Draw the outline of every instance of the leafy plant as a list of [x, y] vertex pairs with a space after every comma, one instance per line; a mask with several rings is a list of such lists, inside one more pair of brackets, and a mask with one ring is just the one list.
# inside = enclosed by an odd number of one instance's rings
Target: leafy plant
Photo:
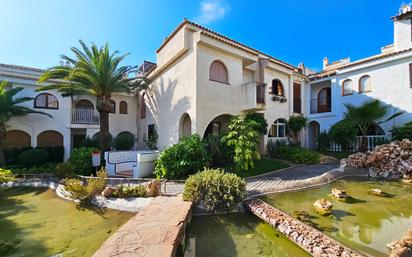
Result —
[[245, 120], [248, 121], [254, 121], [253, 125], [253, 129], [257, 131], [258, 133], [263, 135], [267, 134], [268, 130], [267, 131], [268, 125], [268, 124], [266, 120], [262, 114], [252, 112], [247, 114], [246, 113]]
[[210, 156], [210, 165], [214, 167], [218, 167], [228, 163], [231, 163], [233, 160], [232, 155], [233, 157], [233, 150], [232, 148], [227, 146], [222, 140], [223, 136], [221, 135], [216, 135], [210, 134], [204, 138], [203, 141], [205, 145], [207, 151]]
[[407, 139], [412, 140], [412, 122], [409, 122], [400, 127], [394, 127], [392, 131], [392, 139], [402, 141], [400, 140]]
[[357, 135], [358, 131], [357, 127], [356, 126], [352, 121], [347, 119], [344, 119], [340, 121], [331, 126], [331, 127], [329, 131], [329, 137], [335, 142], [340, 145], [343, 151], [347, 151], [351, 150], [351, 146]]
[[87, 188], [80, 179], [67, 179], [65, 182], [65, 187], [66, 189], [70, 194], [73, 199], [79, 200], [80, 204], [82, 205], [89, 204], [91, 199], [91, 195]]
[[70, 162], [74, 168], [74, 172], [79, 175], [90, 175], [92, 171], [93, 166], [92, 165], [92, 152], [96, 150], [95, 148], [89, 148], [81, 147], [83, 148], [78, 148], [73, 150], [71, 155]]
[[317, 147], [319, 151], [324, 152], [329, 150], [330, 146], [330, 137], [327, 131], [322, 131], [319, 135], [317, 141]]
[[96, 97], [96, 108], [99, 113], [100, 119], [100, 130], [101, 134], [100, 141], [100, 149], [103, 151], [108, 150], [110, 145], [109, 122], [109, 114], [113, 107], [112, 96], [115, 93], [130, 93], [134, 92], [136, 88], [141, 89], [146, 82], [142, 79], [137, 79], [128, 75], [136, 68], [131, 66], [120, 66], [121, 63], [128, 54], [119, 56], [117, 51], [111, 52], [107, 43], [102, 48], [93, 43], [89, 48], [83, 41], [79, 40], [81, 49], [72, 46], [71, 50], [75, 57], [73, 58], [65, 55], [61, 55], [61, 59], [69, 65], [61, 65], [52, 67], [40, 76], [39, 82], [49, 82], [50, 84], [37, 89], [40, 90], [58, 90], [65, 97], [76, 95], [91, 95]]
[[248, 120], [240, 116], [234, 116], [228, 126], [228, 130], [227, 135], [222, 138], [223, 142], [228, 146], [234, 149], [234, 155], [233, 160], [238, 170], [246, 170], [253, 169], [254, 165], [254, 161], [260, 159], [260, 155], [258, 150], [259, 142], [259, 133], [254, 129], [258, 126], [256, 121], [250, 119]]
[[97, 195], [101, 193], [106, 187], [107, 183], [107, 179], [108, 179], [106, 170], [103, 168], [101, 168], [98, 172], [97, 170], [96, 177], [88, 178], [87, 188], [88, 192], [92, 195]]
[[117, 186], [115, 191], [113, 192], [112, 196], [115, 197], [121, 198], [132, 197], [147, 197], [146, 188], [144, 185], [130, 186], [122, 185], [118, 185], [120, 186]]
[[60, 177], [61, 178], [70, 178], [75, 176], [75, 174], [73, 165], [69, 162], [63, 162], [65, 163], [60, 163], [56, 165], [55, 169], [56, 175]]
[[49, 154], [46, 150], [42, 149], [34, 148], [36, 149], [31, 149], [23, 152], [20, 154], [18, 158], [20, 163], [26, 167], [27, 167], [44, 164], [45, 163], [49, 160]]
[[276, 158], [290, 161], [297, 164], [316, 164], [320, 162], [320, 158], [321, 156], [318, 152], [307, 149], [297, 146], [293, 145], [289, 145], [284, 141], [278, 141], [274, 142], [269, 142], [267, 147], [269, 155], [274, 158]]
[[135, 141], [135, 137], [132, 133], [128, 132], [120, 132], [114, 140], [114, 146], [115, 146], [117, 150], [130, 150], [134, 145]]
[[33, 110], [27, 107], [20, 105], [21, 104], [34, 99], [30, 97], [18, 97], [19, 93], [25, 88], [19, 87], [12, 88], [7, 90], [8, 82], [4, 81], [0, 83], [0, 166], [5, 165], [5, 156], [4, 151], [6, 135], [6, 124], [11, 118], [15, 117], [24, 116], [32, 113], [46, 115], [51, 118], [51, 115], [43, 112]]
[[157, 178], [163, 178], [172, 179], [181, 178], [190, 174], [192, 174], [200, 170], [207, 165], [209, 159], [208, 154], [202, 141], [199, 135], [194, 134], [189, 137], [183, 138], [180, 142], [161, 152], [160, 156], [156, 162], [154, 174], [155, 174]]
[[404, 112], [397, 112], [391, 115], [383, 121], [379, 121], [387, 115], [391, 106], [384, 104], [378, 100], [372, 100], [365, 102], [360, 106], [356, 106], [351, 104], [344, 104], [347, 109], [345, 113], [345, 119], [349, 120], [356, 126], [357, 126], [362, 137], [361, 145], [359, 151], [366, 152], [368, 148], [368, 143], [367, 136], [370, 129], [376, 123], [384, 123], [395, 118]]
[[204, 170], [194, 175], [189, 176], [185, 183], [183, 198], [186, 201], [192, 201], [196, 204], [200, 204], [207, 208], [210, 212], [231, 211], [236, 204], [244, 199], [246, 192], [246, 182], [235, 174], [226, 173], [219, 169], [204, 169]]
[[8, 166], [10, 170], [11, 170], [13, 174], [55, 174], [56, 163], [45, 163], [45, 164], [28, 167], [25, 167], [20, 165], [16, 165]]
[[0, 168], [0, 184], [5, 183], [7, 183], [11, 181], [15, 180], [15, 178], [12, 172], [10, 171], [12, 170], [8, 170], [6, 169]]
[[307, 123], [308, 121], [306, 117], [300, 116], [291, 116], [287, 122], [288, 128], [292, 135], [293, 143], [297, 145], [298, 143], [299, 145], [299, 140], [298, 136], [302, 129], [307, 127]]

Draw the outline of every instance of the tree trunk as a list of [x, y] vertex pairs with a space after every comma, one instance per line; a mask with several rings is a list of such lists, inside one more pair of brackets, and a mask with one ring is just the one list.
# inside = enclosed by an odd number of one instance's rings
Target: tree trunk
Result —
[[367, 152], [368, 150], [368, 140], [366, 136], [362, 136], [361, 140], [360, 151], [363, 152]]
[[100, 120], [100, 149], [102, 152], [111, 150], [110, 149], [110, 143], [109, 124], [109, 113], [107, 112], [99, 112]]
[[5, 159], [4, 146], [6, 134], [6, 129], [4, 124], [0, 124], [0, 167], [1, 167], [5, 165]]

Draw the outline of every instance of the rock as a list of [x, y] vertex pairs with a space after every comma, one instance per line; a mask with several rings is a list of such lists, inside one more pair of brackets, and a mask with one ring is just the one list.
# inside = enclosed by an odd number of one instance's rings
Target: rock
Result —
[[385, 194], [381, 189], [375, 188], [371, 188], [373, 189], [370, 189], [369, 193], [372, 195], [376, 196], [380, 196], [382, 197], [386, 196], [386, 192]]
[[323, 253], [324, 255], [324, 250], [320, 247], [313, 247], [312, 252], [313, 252], [313, 256], [317, 257], [321, 257], [322, 255]]
[[327, 200], [323, 198], [321, 199], [319, 199], [313, 203], [314, 209], [315, 207], [316, 212], [322, 215], [330, 215], [331, 213], [332, 207], [333, 209], [333, 204]]
[[109, 186], [110, 187], [106, 187], [101, 193], [102, 196], [106, 197], [110, 197], [116, 189], [117, 188], [113, 187]]
[[331, 191], [331, 196], [336, 199], [341, 200], [343, 200], [347, 198], [348, 196], [346, 191], [345, 190], [341, 190], [336, 188], [333, 188]]
[[403, 179], [402, 182], [406, 184], [412, 185], [412, 179]]
[[247, 234], [246, 237], [248, 239], [252, 239], [256, 236], [252, 233], [251, 234]]
[[408, 257], [412, 256], [412, 229], [410, 229], [404, 236], [401, 240], [397, 241], [391, 243], [392, 248], [393, 247], [391, 251], [390, 257]]
[[159, 195], [161, 191], [160, 189], [161, 185], [161, 181], [156, 179], [155, 180], [151, 180], [148, 184], [147, 189], [147, 195], [151, 197], [154, 197]]

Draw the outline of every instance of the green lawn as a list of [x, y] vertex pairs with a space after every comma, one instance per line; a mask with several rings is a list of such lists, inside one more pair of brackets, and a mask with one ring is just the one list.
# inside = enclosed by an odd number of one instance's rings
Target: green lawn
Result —
[[282, 169], [289, 167], [287, 163], [272, 159], [263, 158], [255, 162], [255, 166], [254, 169], [246, 171], [238, 171], [234, 170], [234, 166], [233, 164], [222, 167], [227, 171], [234, 173], [243, 178], [248, 177], [254, 176]]
[[340, 160], [341, 159], [346, 158], [350, 155], [354, 153], [351, 152], [319, 152], [324, 155], [331, 156]]

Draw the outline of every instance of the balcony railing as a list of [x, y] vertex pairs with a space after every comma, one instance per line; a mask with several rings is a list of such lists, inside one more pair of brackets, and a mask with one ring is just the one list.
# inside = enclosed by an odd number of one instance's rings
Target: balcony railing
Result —
[[315, 99], [311, 99], [310, 102], [310, 113], [313, 114], [318, 113], [331, 112], [331, 99], [326, 97], [322, 97], [322, 98]]
[[98, 112], [93, 109], [81, 108], [76, 108], [72, 110], [71, 124], [79, 124], [94, 125], [98, 125], [100, 121]]
[[265, 104], [265, 84], [257, 84], [256, 87], [256, 103], [259, 104]]

